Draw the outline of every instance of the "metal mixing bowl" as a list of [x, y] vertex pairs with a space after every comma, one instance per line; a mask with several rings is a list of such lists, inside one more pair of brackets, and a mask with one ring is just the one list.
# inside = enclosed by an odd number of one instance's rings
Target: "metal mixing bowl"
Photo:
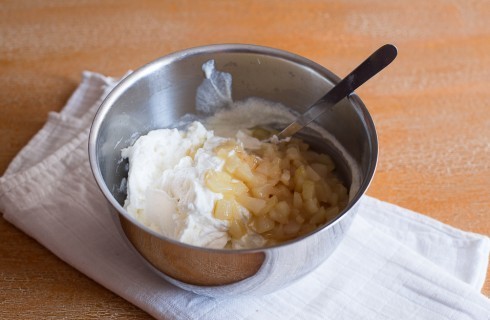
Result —
[[207, 61], [214, 58], [217, 70], [230, 73], [233, 78], [232, 92], [234, 100], [240, 100], [252, 96], [274, 101], [300, 112], [327, 92], [340, 78], [323, 67], [303, 57], [280, 50], [258, 46], [230, 44], [198, 47], [171, 54], [150, 63], [130, 74], [115, 87], [102, 104], [92, 124], [89, 141], [89, 153], [92, 170], [96, 180], [104, 195], [113, 207], [115, 220], [129, 241], [151, 267], [168, 281], [184, 289], [210, 296], [249, 294], [265, 294], [286, 286], [310, 272], [321, 264], [336, 248], [348, 229], [356, 212], [359, 199], [364, 194], [374, 174], [378, 151], [376, 131], [370, 115], [361, 100], [355, 95], [343, 100], [336, 108], [316, 120], [316, 124], [326, 129], [337, 139], [353, 158], [359, 169], [356, 177], [348, 170], [345, 159], [330, 146], [335, 161], [341, 170], [345, 181], [349, 184], [355, 177], [360, 182], [358, 191], [352, 195], [347, 207], [338, 217], [321, 228], [308, 235], [280, 245], [252, 250], [222, 250], [197, 247], [171, 240], [149, 229], [127, 213], [123, 207], [125, 197], [124, 182], [127, 175], [127, 165], [121, 158], [121, 150], [134, 142], [135, 138], [153, 129], [171, 127], [185, 114], [195, 112], [195, 92], [205, 77], [200, 67]]

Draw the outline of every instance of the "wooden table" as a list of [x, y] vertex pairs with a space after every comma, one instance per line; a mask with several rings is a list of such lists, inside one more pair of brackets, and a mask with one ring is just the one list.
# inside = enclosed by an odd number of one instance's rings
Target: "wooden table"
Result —
[[[372, 196], [415, 210], [458, 228], [484, 234], [490, 234], [490, 17], [490, 1], [434, 1], [416, 0], [391, 2], [382, 0], [305, 1], [125, 1], [17, 1], [0, 1], [0, 173], [4, 171], [15, 155], [43, 125], [49, 111], [59, 111], [78, 84], [83, 70], [90, 70], [117, 77], [151, 60], [177, 50], [211, 43], [250, 43], [280, 48], [308, 57], [343, 76], [381, 44], [394, 42], [400, 50], [398, 60], [379, 76], [357, 91], [368, 107], [377, 125], [380, 142], [379, 169], [368, 193]], [[147, 318], [147, 314], [110, 292], [63, 262], [32, 239], [4, 220], [0, 218], [0, 318], [40, 319], [44, 317], [65, 318]], [[490, 282], [487, 278], [483, 292], [490, 295]]]

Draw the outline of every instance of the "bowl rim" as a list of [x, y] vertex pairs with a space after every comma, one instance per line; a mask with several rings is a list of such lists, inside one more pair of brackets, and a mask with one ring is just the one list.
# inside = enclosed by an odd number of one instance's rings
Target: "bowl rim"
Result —
[[213, 53], [252, 53], [283, 59], [306, 67], [335, 84], [340, 81], [340, 77], [321, 65], [307, 58], [291, 52], [275, 48], [251, 44], [229, 43], [225, 44], [214, 44], [192, 47], [165, 55], [145, 64], [126, 75], [115, 85], [101, 103], [94, 117], [90, 130], [88, 140], [88, 151], [90, 167], [93, 175], [99, 188], [112, 206], [124, 218], [144, 231], [164, 241], [191, 249], [221, 254], [254, 253], [290, 246], [320, 232], [325, 232], [343, 219], [358, 204], [360, 199], [366, 192], [373, 179], [377, 165], [379, 152], [378, 137], [375, 125], [371, 116], [363, 102], [355, 92], [346, 98], [360, 111], [359, 115], [364, 123], [370, 139], [368, 143], [372, 153], [365, 177], [360, 183], [359, 188], [346, 207], [333, 219], [329, 221], [324, 225], [304, 235], [284, 242], [269, 246], [256, 248], [234, 249], [224, 248], [220, 249], [196, 246], [167, 237], [153, 230], [139, 221], [125, 210], [114, 197], [105, 183], [97, 161], [97, 141], [100, 128], [110, 108], [124, 92], [140, 79], [150, 73], [172, 63], [197, 55]]

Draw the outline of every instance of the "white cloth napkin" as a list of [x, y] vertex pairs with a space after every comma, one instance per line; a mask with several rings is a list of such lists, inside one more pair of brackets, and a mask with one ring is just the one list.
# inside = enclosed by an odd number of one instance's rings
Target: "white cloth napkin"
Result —
[[89, 167], [87, 151], [88, 130], [95, 112], [104, 96], [116, 81], [95, 73], [85, 72], [81, 84], [60, 113], [51, 112], [45, 126], [14, 159], [0, 181], [0, 208], [6, 219], [42, 244], [66, 262], [101, 284], [157, 318], [174, 319], [461, 319], [490, 319], [490, 300], [479, 292], [484, 282], [490, 249], [489, 237], [461, 231], [419, 214], [366, 196], [362, 199], [359, 213], [345, 239], [329, 259], [309, 275], [283, 290], [261, 297], [211, 298], [194, 294], [177, 288], [163, 280], [147, 267], [120, 236], [109, 213], [109, 206], [96, 185]]

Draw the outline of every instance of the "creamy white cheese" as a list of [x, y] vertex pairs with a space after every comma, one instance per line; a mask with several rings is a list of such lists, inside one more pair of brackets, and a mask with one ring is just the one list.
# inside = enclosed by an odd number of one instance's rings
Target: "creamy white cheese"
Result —
[[126, 210], [144, 224], [168, 237], [187, 243], [205, 247], [220, 248], [224, 247], [228, 240], [226, 221], [215, 219], [212, 214], [214, 202], [223, 196], [207, 189], [204, 183], [204, 175], [209, 169], [220, 170], [224, 161], [212, 154], [212, 149], [224, 139], [215, 137], [211, 131], [207, 131], [200, 123], [196, 122], [190, 125], [187, 131], [179, 131], [175, 129], [164, 129], [152, 131], [138, 139], [133, 146], [122, 150], [122, 156], [129, 159], [129, 167], [127, 191], [127, 198], [125, 204]]
[[[210, 170], [221, 171], [224, 161], [216, 156], [212, 149], [228, 139], [214, 136], [213, 132], [206, 130], [200, 122], [193, 122], [186, 131], [179, 131], [175, 129], [163, 129], [151, 131], [146, 135], [139, 138], [134, 145], [122, 150], [122, 156], [129, 159], [129, 169], [127, 191], [127, 198], [125, 202], [126, 210], [144, 224], [156, 231], [170, 238], [193, 245], [212, 248], [223, 248], [230, 240], [227, 221], [214, 218], [213, 213], [215, 201], [223, 198], [222, 194], [213, 192], [205, 186], [205, 173]], [[250, 231], [249, 235], [237, 241], [233, 241], [232, 248], [247, 248], [260, 246], [264, 244], [264, 239]], [[248, 143], [258, 143], [253, 138], [243, 134]], [[243, 218], [247, 219], [249, 212], [241, 207]]]

